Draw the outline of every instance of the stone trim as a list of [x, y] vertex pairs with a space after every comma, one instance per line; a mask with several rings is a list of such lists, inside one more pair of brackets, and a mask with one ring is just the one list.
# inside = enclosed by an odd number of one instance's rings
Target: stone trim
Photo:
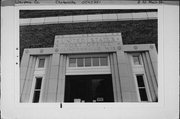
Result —
[[20, 26], [31, 25], [54, 24], [67, 23], [71, 23], [88, 22], [94, 22], [111, 21], [119, 21], [136, 20], [144, 20], [157, 19], [157, 12], [142, 12], [140, 13], [128, 13], [110, 14], [104, 14], [86, 15], [82, 15], [64, 16], [50, 17], [32, 18], [20, 19]]

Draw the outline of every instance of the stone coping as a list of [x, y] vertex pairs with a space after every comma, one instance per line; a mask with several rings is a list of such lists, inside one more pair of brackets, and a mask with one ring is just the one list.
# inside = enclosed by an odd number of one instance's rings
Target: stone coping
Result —
[[20, 22], [20, 26], [29, 25], [34, 25], [51, 24], [69, 23], [90, 22], [94, 22], [109, 21], [120, 21], [137, 20], [146, 20], [157, 19], [157, 12], [140, 12], [138, 13], [125, 13], [107, 14], [101, 14], [85, 15], [81, 15], [63, 16], [50, 17], [32, 18], [20, 19], [19, 24]]

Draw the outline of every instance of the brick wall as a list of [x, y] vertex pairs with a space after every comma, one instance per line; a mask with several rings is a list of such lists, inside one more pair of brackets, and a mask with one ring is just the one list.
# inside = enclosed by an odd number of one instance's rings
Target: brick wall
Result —
[[122, 33], [123, 43], [126, 44], [138, 44], [155, 43], [157, 48], [158, 43], [157, 38], [157, 20], [138, 20], [136, 21], [115, 21], [99, 22], [79, 23], [73, 23], [59, 24], [39, 25], [24, 26], [20, 26], [20, 57], [22, 57], [22, 55], [24, 48], [30, 48], [49, 47], [53, 47], [55, 35], [64, 35], [77, 34], [98, 33], [117, 33], [121, 32]]

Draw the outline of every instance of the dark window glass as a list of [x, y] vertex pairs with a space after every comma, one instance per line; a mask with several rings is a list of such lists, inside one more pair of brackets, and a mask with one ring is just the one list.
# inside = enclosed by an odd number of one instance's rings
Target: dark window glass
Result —
[[140, 65], [141, 64], [140, 59], [140, 57], [138, 56], [133, 56], [133, 61], [135, 65]]
[[43, 58], [39, 59], [38, 69], [39, 68], [43, 68], [44, 66], [45, 60], [46, 59]]
[[91, 58], [90, 57], [86, 57], [85, 60], [85, 66], [88, 66], [86, 67], [91, 66]]
[[37, 78], [36, 81], [35, 89], [41, 89], [42, 78]]
[[99, 66], [99, 58], [97, 57], [93, 57], [93, 66]]
[[138, 87], [145, 87], [143, 77], [143, 75], [138, 75], [140, 76], [135, 76], [137, 77]]
[[108, 61], [107, 57], [100, 57], [100, 60], [101, 66], [107, 66], [108, 65]]
[[35, 87], [34, 91], [33, 100], [34, 103], [39, 102], [40, 97], [40, 93], [42, 82], [42, 78], [36, 78]]
[[147, 93], [146, 92], [146, 88], [144, 82], [143, 75], [138, 75], [136, 76], [139, 90], [140, 97], [141, 101], [148, 101]]
[[39, 102], [40, 95], [40, 91], [35, 91], [34, 93], [33, 102], [35, 103]]
[[73, 76], [66, 76], [65, 88], [65, 92], [64, 101], [67, 102], [114, 102], [113, 90], [112, 81], [112, 76], [110, 75], [75, 75]]
[[76, 58], [70, 58], [69, 61], [69, 66], [72, 67], [76, 67]]
[[83, 58], [77, 58], [77, 66], [79, 67], [83, 67], [84, 66], [83, 62]]
[[139, 90], [141, 101], [148, 101], [148, 100], [145, 88], [140, 88]]

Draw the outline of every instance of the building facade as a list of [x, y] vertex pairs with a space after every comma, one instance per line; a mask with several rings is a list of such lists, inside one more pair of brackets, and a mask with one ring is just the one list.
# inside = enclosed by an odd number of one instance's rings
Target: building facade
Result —
[[41, 103], [50, 102], [95, 102], [99, 103], [104, 102], [158, 102], [158, 91], [157, 68], [157, 52], [155, 44], [127, 44], [123, 43], [122, 32], [110, 32], [108, 33], [88, 33], [84, 34], [56, 35], [55, 34], [53, 47], [45, 48], [25, 48], [22, 56], [20, 68], [20, 102], [25, 102], [36, 103], [43, 102]]

